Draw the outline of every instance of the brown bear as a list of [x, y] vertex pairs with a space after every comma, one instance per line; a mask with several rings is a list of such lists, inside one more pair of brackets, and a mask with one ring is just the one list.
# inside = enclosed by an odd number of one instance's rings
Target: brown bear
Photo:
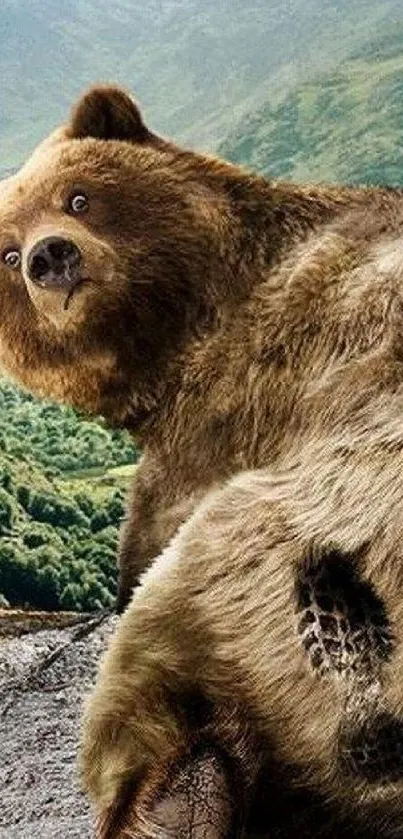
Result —
[[102, 836], [167, 836], [218, 839], [231, 836], [302, 837], [403, 837], [403, 625], [402, 504], [403, 500], [403, 194], [398, 190], [301, 186], [266, 181], [227, 163], [179, 148], [149, 132], [129, 95], [113, 87], [97, 87], [81, 98], [67, 123], [42, 144], [19, 173], [0, 184], [0, 362], [28, 388], [103, 415], [112, 423], [137, 433], [145, 452], [135, 480], [120, 544], [119, 608], [125, 608], [85, 713], [82, 751], [83, 781], [97, 804]]

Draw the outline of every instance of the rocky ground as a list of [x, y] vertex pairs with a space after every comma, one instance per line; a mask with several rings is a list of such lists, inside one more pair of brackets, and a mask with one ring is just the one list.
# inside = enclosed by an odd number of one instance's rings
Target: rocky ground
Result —
[[76, 764], [78, 734], [83, 695], [94, 680], [97, 662], [117, 619], [110, 616], [81, 617], [28, 615], [0, 613], [0, 738], [1, 750], [0, 773], [0, 839], [89, 839], [92, 835], [92, 817], [88, 801], [78, 788]]

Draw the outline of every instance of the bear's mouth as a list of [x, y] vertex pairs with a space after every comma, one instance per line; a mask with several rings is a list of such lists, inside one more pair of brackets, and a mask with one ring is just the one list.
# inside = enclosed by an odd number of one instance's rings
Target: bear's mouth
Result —
[[79, 287], [91, 279], [88, 277], [78, 277], [74, 282], [69, 289], [64, 302], [63, 307], [63, 311], [67, 311], [72, 298], [78, 287]]

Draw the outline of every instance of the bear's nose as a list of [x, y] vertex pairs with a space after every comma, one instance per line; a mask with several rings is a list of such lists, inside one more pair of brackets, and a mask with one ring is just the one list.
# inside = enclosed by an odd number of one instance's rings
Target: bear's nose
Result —
[[48, 237], [35, 244], [28, 256], [27, 265], [29, 278], [35, 283], [44, 287], [69, 287], [73, 285], [80, 279], [78, 270], [81, 260], [81, 254], [79, 249], [72, 241], [58, 237]]

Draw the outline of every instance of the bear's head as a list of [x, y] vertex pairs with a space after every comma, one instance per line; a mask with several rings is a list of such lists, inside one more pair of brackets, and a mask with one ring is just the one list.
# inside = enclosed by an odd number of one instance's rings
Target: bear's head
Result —
[[213, 302], [226, 259], [222, 242], [223, 213], [227, 196], [210, 183], [211, 168], [225, 172], [225, 165], [176, 148], [147, 130], [136, 104], [123, 90], [108, 86], [93, 88], [78, 101], [68, 122], [43, 142], [19, 172], [0, 183], [0, 365], [32, 390], [102, 414], [115, 423], [134, 427], [151, 409], [172, 358], [187, 335], [211, 322]]

